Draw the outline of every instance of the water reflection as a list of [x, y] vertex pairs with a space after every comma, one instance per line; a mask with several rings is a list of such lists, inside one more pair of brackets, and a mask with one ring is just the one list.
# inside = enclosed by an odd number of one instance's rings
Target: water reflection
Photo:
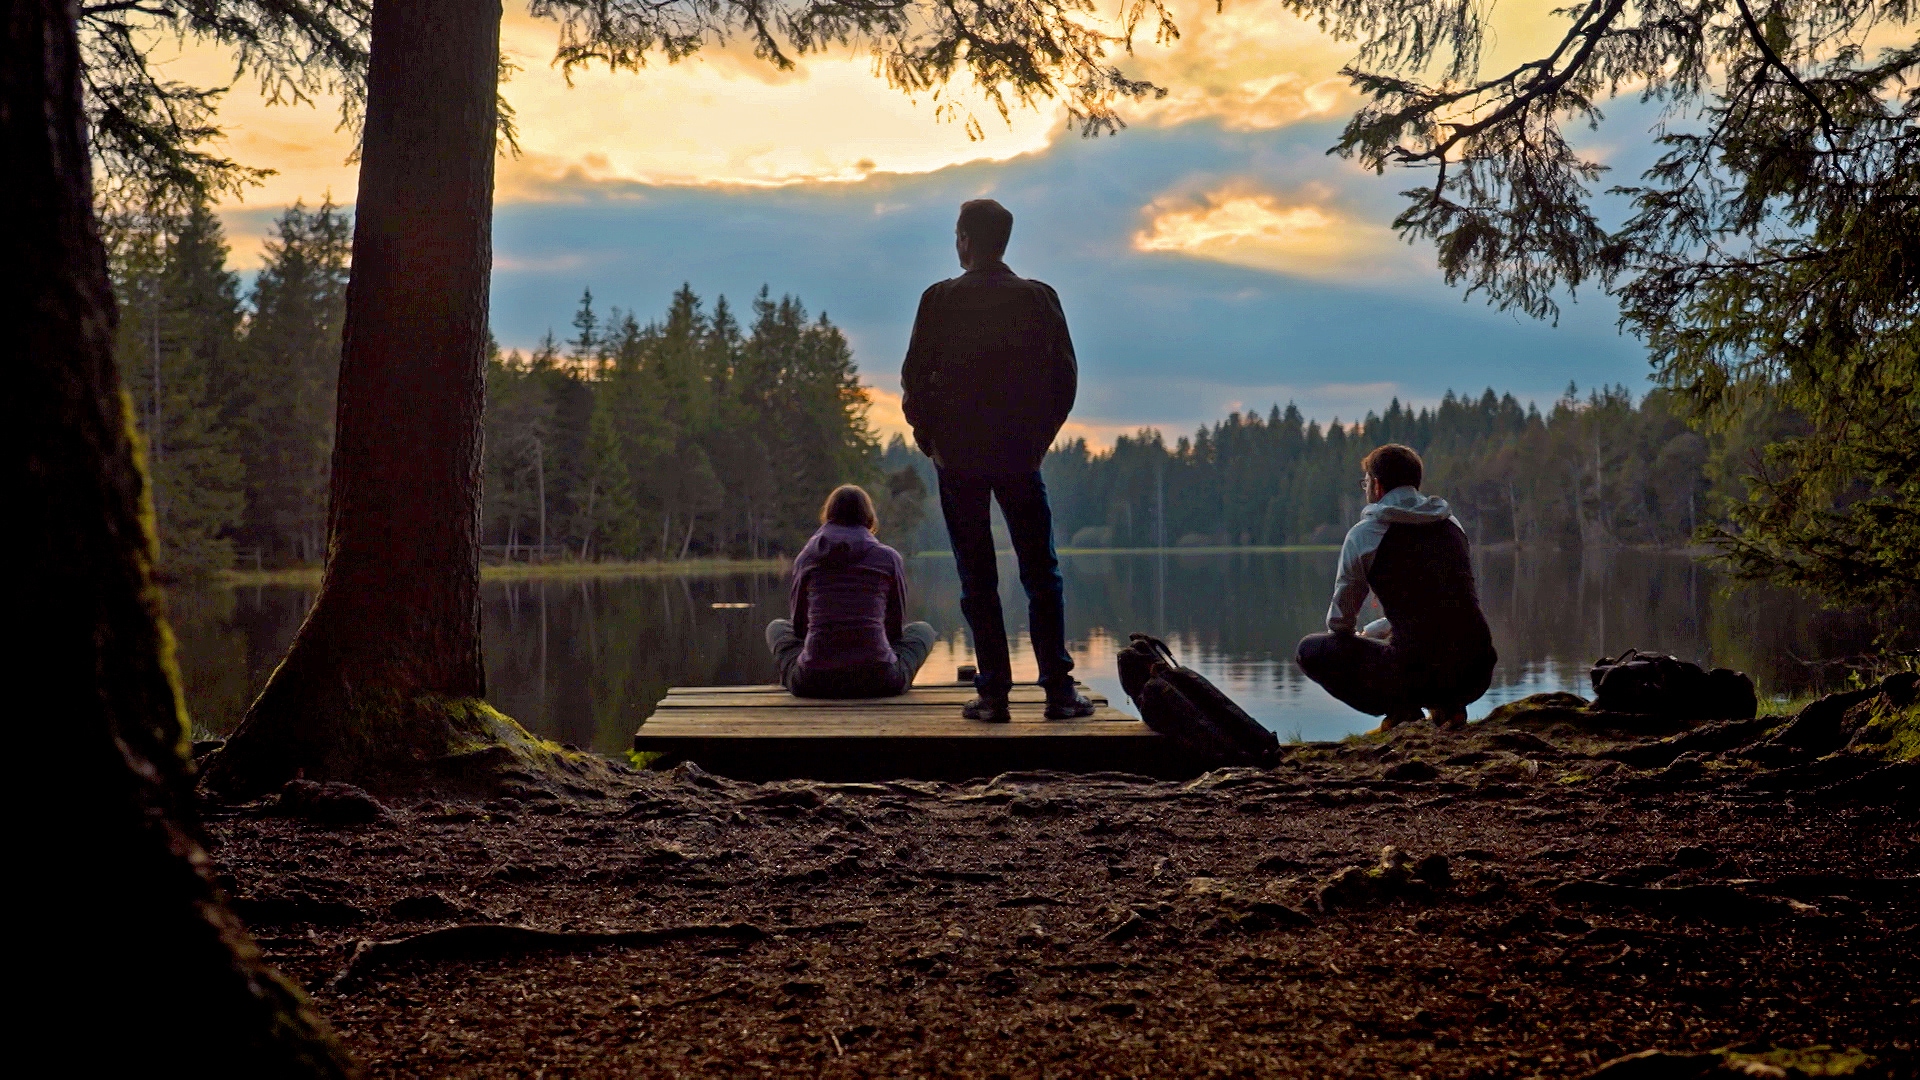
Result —
[[[546, 736], [616, 754], [670, 686], [766, 682], [773, 677], [761, 634], [767, 620], [785, 614], [786, 584], [775, 574], [694, 577], [530, 580], [485, 585], [485, 650], [492, 701]], [[1585, 691], [1591, 660], [1632, 646], [1750, 671], [1768, 694], [1790, 694], [1813, 688], [1815, 676], [1802, 660], [1862, 651], [1870, 634], [1858, 622], [1771, 590], [1729, 590], [1710, 568], [1677, 555], [1629, 552], [1598, 558], [1569, 553], [1493, 551], [1475, 557], [1483, 600], [1501, 658], [1490, 693], [1472, 711], [1477, 717], [1501, 702], [1545, 690]], [[1126, 708], [1114, 671], [1113, 653], [1135, 629], [1165, 637], [1180, 657], [1233, 694], [1257, 718], [1284, 736], [1332, 740], [1372, 724], [1330, 699], [1292, 667], [1293, 643], [1322, 624], [1334, 566], [1333, 553], [1243, 553], [1196, 555], [1082, 555], [1065, 558], [1069, 637], [1080, 677]], [[190, 706], [199, 729], [229, 731], [287, 647], [312, 596], [304, 588], [262, 587], [175, 593], [169, 599]], [[920, 679], [943, 682], [972, 659], [959, 610], [957, 581], [949, 558], [911, 559], [910, 618], [931, 621], [943, 635]], [[1024, 605], [1010, 558], [1001, 567], [1009, 618], [1023, 619]], [[1016, 679], [1036, 676], [1023, 636], [1015, 644]]]

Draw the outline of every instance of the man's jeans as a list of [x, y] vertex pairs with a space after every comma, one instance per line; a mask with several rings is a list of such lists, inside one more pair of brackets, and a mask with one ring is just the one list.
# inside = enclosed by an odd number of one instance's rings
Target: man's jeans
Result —
[[941, 469], [939, 473], [940, 498], [961, 585], [961, 607], [972, 633], [977, 669], [975, 687], [982, 696], [1006, 698], [1012, 685], [1009, 647], [998, 589], [998, 573], [990, 520], [990, 500], [997, 498], [1008, 527], [1029, 604], [1029, 633], [1038, 663], [1040, 684], [1051, 693], [1065, 693], [1073, 688], [1073, 662], [1065, 646], [1063, 586], [1054, 545], [1050, 506], [1040, 472], [987, 474]]
[[876, 664], [860, 667], [811, 671], [798, 664], [805, 640], [796, 634], [791, 620], [775, 619], [768, 626], [766, 636], [774, 660], [778, 681], [797, 697], [851, 699], [895, 696], [906, 692], [937, 640], [937, 632], [927, 622], [914, 622], [904, 625], [902, 640], [890, 643], [897, 659], [893, 665]]
[[1495, 657], [1491, 654], [1445, 663], [1413, 664], [1387, 643], [1351, 633], [1319, 633], [1306, 636], [1297, 645], [1296, 661], [1302, 672], [1325, 689], [1334, 698], [1365, 714], [1380, 715], [1403, 712], [1423, 707], [1459, 708], [1479, 699], [1490, 686]]

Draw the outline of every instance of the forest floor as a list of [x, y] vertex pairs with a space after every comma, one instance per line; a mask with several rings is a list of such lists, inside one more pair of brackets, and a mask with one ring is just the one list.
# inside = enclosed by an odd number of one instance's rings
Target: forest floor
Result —
[[1291, 747], [1276, 770], [1226, 769], [1183, 784], [1116, 775], [1013, 774], [975, 783], [739, 784], [688, 766], [622, 778], [617, 790], [525, 788], [489, 802], [370, 800], [355, 791], [237, 808], [210, 808], [206, 826], [227, 892], [273, 962], [307, 988], [370, 1076], [989, 1076], [1584, 1075], [1619, 1055], [1662, 1049], [1607, 1076], [1690, 1076], [1744, 1062], [1752, 1075], [1794, 1075], [1733, 1055], [1801, 1052], [1800, 1067], [1868, 1062], [1863, 1075], [1920, 1076], [1920, 814], [1911, 793], [1861, 802], [1807, 786], [1823, 777], [1703, 754], [1643, 753], [1639, 768], [1600, 756], [1649, 741], [1585, 736], [1567, 724], [1484, 723], [1447, 735], [1424, 723], [1344, 744]]

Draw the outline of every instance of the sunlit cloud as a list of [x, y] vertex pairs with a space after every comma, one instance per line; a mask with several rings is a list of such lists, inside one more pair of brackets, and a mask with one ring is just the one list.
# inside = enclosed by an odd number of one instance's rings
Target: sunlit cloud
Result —
[[542, 256], [503, 254], [496, 252], [492, 265], [494, 272], [541, 273], [558, 273], [585, 270], [595, 261], [582, 253], [570, 253]]
[[1152, 81], [1170, 91], [1165, 98], [1133, 105], [1126, 111], [1130, 121], [1165, 126], [1212, 120], [1232, 131], [1268, 130], [1351, 112], [1358, 100], [1339, 71], [1352, 52], [1352, 44], [1334, 41], [1312, 24], [1288, 12], [1278, 0], [1231, 0], [1219, 9], [1210, 0], [1179, 0], [1171, 6], [1181, 30], [1181, 39], [1169, 45], [1141, 45], [1126, 67], [1130, 74]]
[[[503, 51], [521, 68], [503, 90], [520, 117], [523, 160], [502, 162], [502, 199], [564, 197], [580, 183], [666, 185], [730, 184], [763, 186], [815, 182], [854, 182], [874, 173], [923, 173], [970, 161], [1002, 161], [1047, 147], [1063, 123], [1059, 107], [1013, 112], [1009, 124], [983, 124], [980, 139], [970, 139], [963, 125], [936, 119], [934, 100], [913, 98], [887, 86], [864, 55], [809, 56], [785, 73], [736, 49], [709, 50], [679, 64], [654, 66], [637, 73], [578, 68], [569, 82], [549, 64], [558, 40], [555, 24], [514, 13], [502, 24]], [[977, 92], [958, 86], [949, 96], [965, 106], [991, 111]], [[574, 185], [552, 183], [555, 178], [572, 178]]]
[[911, 441], [913, 432], [905, 419], [902, 407], [902, 395], [879, 387], [868, 386], [870, 404], [867, 419], [871, 428], [883, 443], [897, 434]]
[[1342, 77], [1313, 80], [1296, 72], [1286, 72], [1250, 79], [1224, 87], [1187, 85], [1172, 89], [1166, 98], [1145, 105], [1142, 120], [1167, 126], [1209, 119], [1217, 119], [1224, 128], [1240, 131], [1274, 129], [1307, 120], [1325, 119], [1351, 113], [1358, 101]]
[[1379, 223], [1351, 218], [1332, 206], [1332, 192], [1320, 184], [1307, 187], [1297, 199], [1286, 199], [1239, 181], [1199, 195], [1167, 195], [1142, 208], [1147, 223], [1133, 235], [1132, 246], [1137, 251], [1170, 253], [1219, 261], [1261, 270], [1315, 278], [1344, 277], [1399, 268], [1406, 260], [1399, 258], [1391, 231]]

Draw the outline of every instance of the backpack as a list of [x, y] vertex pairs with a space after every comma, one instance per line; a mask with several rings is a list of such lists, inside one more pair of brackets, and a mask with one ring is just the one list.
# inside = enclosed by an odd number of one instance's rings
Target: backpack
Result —
[[1143, 721], [1154, 731], [1166, 736], [1186, 750], [1213, 765], [1272, 765], [1278, 756], [1279, 738], [1252, 718], [1205, 677], [1179, 664], [1163, 641], [1135, 632], [1129, 646], [1117, 654], [1117, 667], [1122, 687], [1138, 708]]
[[1746, 674], [1721, 667], [1708, 671], [1695, 664], [1670, 656], [1629, 649], [1617, 658], [1603, 658], [1592, 667], [1590, 677], [1595, 693], [1594, 708], [1615, 712], [1706, 719], [1747, 719], [1757, 714], [1757, 696], [1751, 679]]

